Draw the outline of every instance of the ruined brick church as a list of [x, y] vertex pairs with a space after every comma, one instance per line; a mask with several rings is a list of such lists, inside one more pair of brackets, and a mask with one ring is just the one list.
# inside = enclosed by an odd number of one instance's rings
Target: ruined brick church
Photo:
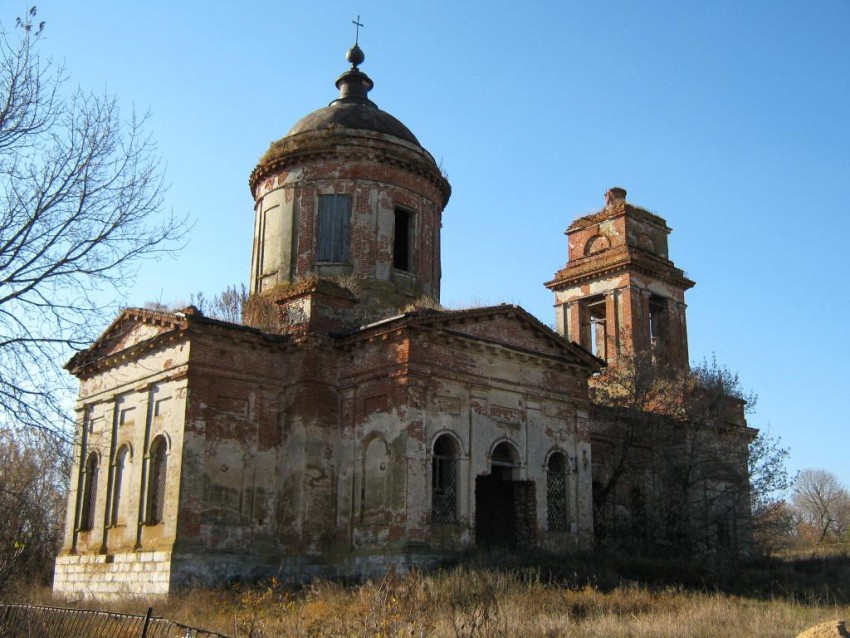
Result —
[[[627, 203], [623, 189], [610, 189], [604, 210], [578, 220], [569, 228], [569, 262], [547, 285], [555, 294], [557, 332], [513, 304], [451, 311], [440, 308], [440, 221], [451, 192], [449, 182], [410, 129], [368, 99], [373, 83], [360, 68], [365, 56], [356, 44], [347, 54], [351, 67], [336, 80], [339, 98], [303, 118], [267, 151], [249, 177], [256, 210], [249, 300], [242, 325], [210, 318], [191, 306], [177, 313], [133, 308], [123, 311], [92, 346], [74, 356], [67, 366], [82, 384], [76, 408], [78, 427], [64, 541], [55, 569], [54, 591], [69, 596], [161, 595], [191, 584], [216, 584], [275, 575], [285, 580], [378, 573], [391, 564], [429, 564], [477, 547], [538, 548], [560, 553], [592, 549], [594, 542], [594, 489], [608, 445], [605, 422], [595, 420], [588, 389], [590, 378], [625, 352], [653, 348], [681, 367], [688, 365], [684, 293], [693, 284], [669, 261], [665, 220]], [[742, 416], [730, 425], [748, 431]]]

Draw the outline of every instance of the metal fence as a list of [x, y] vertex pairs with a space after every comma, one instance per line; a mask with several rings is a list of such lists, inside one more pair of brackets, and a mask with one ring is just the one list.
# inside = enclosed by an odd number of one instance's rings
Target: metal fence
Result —
[[21, 604], [10, 604], [0, 603], [0, 638], [36, 638], [48, 637], [69, 638], [229, 638], [225, 635], [190, 627], [163, 618], [153, 616], [151, 607], [146, 616], [89, 610], [49, 607]]

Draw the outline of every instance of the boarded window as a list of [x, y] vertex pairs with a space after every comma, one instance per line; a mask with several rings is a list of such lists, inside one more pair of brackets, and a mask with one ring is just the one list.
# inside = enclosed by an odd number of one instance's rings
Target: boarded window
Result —
[[432, 463], [432, 523], [455, 523], [457, 519], [457, 473], [458, 458], [457, 447], [453, 439], [449, 435], [443, 434], [435, 442]]
[[121, 511], [121, 506], [122, 486], [126, 461], [128, 456], [128, 447], [125, 445], [120, 448], [116, 456], [114, 471], [113, 493], [111, 517], [110, 524], [116, 526], [119, 522], [119, 518]]
[[547, 465], [547, 503], [548, 525], [549, 531], [567, 531], [569, 527], [567, 501], [567, 466], [565, 456], [561, 453], [553, 453], [550, 458]]
[[151, 445], [150, 452], [150, 474], [148, 484], [146, 519], [147, 524], [153, 525], [162, 522], [163, 518], [165, 496], [166, 476], [167, 446], [164, 438], [160, 436], [155, 439]]
[[94, 529], [94, 522], [98, 476], [98, 459], [96, 453], [91, 453], [88, 458], [85, 468], [82, 508], [80, 519], [80, 529], [85, 531]]
[[317, 225], [316, 261], [331, 262], [348, 262], [349, 256], [351, 206], [351, 195], [320, 195], [319, 200], [319, 205]]
[[396, 208], [395, 211], [395, 219], [393, 253], [393, 262], [394, 268], [398, 270], [409, 271], [412, 269], [411, 258], [411, 238], [412, 234], [411, 227], [413, 218], [412, 214], [405, 210]]

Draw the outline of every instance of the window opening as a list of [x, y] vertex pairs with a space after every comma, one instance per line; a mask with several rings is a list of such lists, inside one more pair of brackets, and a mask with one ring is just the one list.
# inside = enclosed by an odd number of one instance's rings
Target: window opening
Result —
[[335, 262], [344, 262], [349, 260], [351, 204], [351, 195], [319, 195], [319, 204], [317, 230], [316, 261]]
[[398, 270], [411, 271], [411, 245], [412, 229], [411, 229], [413, 217], [410, 212], [397, 208], [395, 210], [395, 220], [393, 254], [393, 267]]
[[506, 441], [498, 444], [492, 452], [491, 461], [491, 475], [497, 477], [501, 480], [508, 481], [513, 480], [514, 476], [514, 470], [520, 466], [519, 457], [515, 447]]
[[94, 529], [94, 519], [96, 503], [96, 497], [98, 473], [98, 457], [93, 451], [89, 456], [86, 463], [81, 517], [80, 522], [80, 529], [86, 531]]
[[649, 300], [649, 319], [650, 339], [654, 360], [661, 361], [666, 358], [666, 344], [668, 336], [668, 318], [666, 310], [666, 300], [660, 297], [652, 296]]
[[161, 436], [155, 439], [151, 446], [150, 457], [150, 474], [148, 490], [147, 511], [147, 523], [151, 525], [157, 524], [163, 521], [166, 480], [166, 442]]
[[606, 343], [606, 334], [607, 330], [606, 323], [606, 303], [604, 297], [595, 297], [587, 300], [584, 305], [583, 330], [581, 337], [581, 344], [600, 359], [607, 360]]
[[567, 501], [567, 467], [564, 455], [560, 453], [553, 453], [550, 458], [547, 467], [547, 500], [548, 530], [553, 531], [568, 531]]
[[432, 523], [456, 523], [457, 516], [457, 448], [452, 438], [444, 433], [435, 441], [434, 446], [432, 464]]
[[111, 525], [117, 525], [119, 521], [119, 517], [123, 476], [128, 449], [126, 446], [122, 446], [116, 456], [114, 471], [113, 498], [112, 500]]

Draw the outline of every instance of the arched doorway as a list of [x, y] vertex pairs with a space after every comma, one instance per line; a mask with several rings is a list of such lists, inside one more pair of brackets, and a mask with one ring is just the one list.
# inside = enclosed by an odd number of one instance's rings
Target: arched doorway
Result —
[[508, 441], [502, 441], [492, 451], [490, 457], [490, 473], [476, 478], [476, 545], [484, 548], [501, 547], [513, 550], [533, 546], [534, 519], [536, 510], [533, 482], [520, 480], [521, 457], [516, 447]]

